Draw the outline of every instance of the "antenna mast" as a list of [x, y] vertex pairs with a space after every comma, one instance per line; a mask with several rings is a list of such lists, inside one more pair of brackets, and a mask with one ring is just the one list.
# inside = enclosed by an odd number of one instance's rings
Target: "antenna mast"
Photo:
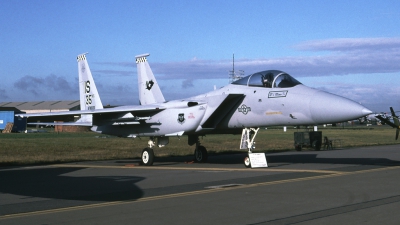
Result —
[[231, 83], [237, 80], [242, 78], [244, 75], [244, 71], [242, 70], [235, 71], [234, 57], [234, 53], [233, 55], [233, 67], [231, 71], [229, 71], [229, 83]]

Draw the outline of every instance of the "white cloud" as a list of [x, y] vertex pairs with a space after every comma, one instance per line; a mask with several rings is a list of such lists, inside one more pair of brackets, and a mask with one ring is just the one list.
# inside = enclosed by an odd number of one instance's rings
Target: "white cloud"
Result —
[[374, 51], [383, 49], [400, 48], [400, 38], [338, 38], [336, 39], [317, 40], [307, 41], [294, 46], [294, 48], [301, 50], [320, 51], [345, 51], [366, 50], [370, 51], [374, 49]]
[[93, 70], [92, 73], [95, 74], [97, 74], [93, 76], [100, 75], [109, 75], [126, 76], [132, 76], [134, 75], [134, 71], [133, 70], [129, 71], [123, 70], [114, 70], [108, 69], [110, 70]]
[[26, 91], [36, 96], [40, 96], [42, 94], [51, 92], [52, 93], [56, 92], [61, 93], [67, 94], [74, 93], [75, 90], [64, 77], [59, 76], [52, 74], [45, 77], [36, 77], [28, 75], [22, 77], [14, 83], [14, 87], [18, 89]]
[[[361, 73], [387, 73], [400, 72], [400, 38], [338, 38], [340, 39], [317, 40], [304, 42], [295, 46], [296, 49], [303, 51], [312, 51], [317, 53], [323, 51], [320, 55], [304, 56], [296, 56], [276, 58], [240, 59], [235, 59], [235, 68], [239, 70], [244, 70], [245, 74], [249, 74], [260, 71], [272, 69], [276, 69], [285, 71], [296, 77], [308, 77], [319, 76], [342, 75]], [[215, 60], [199, 59], [195, 57], [186, 61], [170, 62], [163, 63], [149, 61], [151, 68], [158, 79], [211, 79], [226, 78], [228, 75], [228, 71], [232, 69], [232, 62], [230, 59], [224, 60]], [[131, 67], [134, 71], [136, 67], [135, 62], [128, 62], [112, 63], [108, 62], [102, 64], [126, 67]], [[106, 73], [123, 74], [130, 74], [127, 71], [111, 70]]]
[[[248, 59], [240, 59], [235, 62], [236, 68], [244, 70], [248, 73], [271, 69], [278, 69], [293, 73], [294, 76], [318, 76], [341, 75], [360, 73], [391, 73], [400, 71], [400, 38], [363, 38], [348, 39], [334, 39], [310, 41], [298, 44], [297, 48], [302, 50], [321, 51], [330, 51], [328, 55], [326, 52], [316, 56], [305, 56], [274, 58]], [[189, 72], [195, 75], [202, 74], [203, 79], [219, 77], [225, 77], [227, 72], [231, 67], [231, 60], [216, 61], [194, 60], [185, 62], [162, 64], [156, 64], [157, 69], [160, 73], [172, 75], [175, 74], [180, 74], [179, 70]]]
[[351, 99], [364, 105], [374, 111], [379, 112], [383, 110], [388, 110], [390, 105], [400, 109], [400, 100], [398, 97], [400, 94], [400, 88], [396, 86], [385, 84], [356, 84], [341, 82], [330, 82], [325, 83], [321, 83], [320, 86], [315, 87], [315, 88], [331, 93]]
[[182, 88], [186, 89], [187, 88], [194, 87], [193, 80], [189, 79], [187, 79], [183, 81], [182, 84]]

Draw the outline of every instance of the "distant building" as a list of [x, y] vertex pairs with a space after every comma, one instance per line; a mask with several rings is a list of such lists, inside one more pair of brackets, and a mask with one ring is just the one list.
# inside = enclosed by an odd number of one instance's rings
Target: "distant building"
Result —
[[[74, 101], [48, 101], [26, 102], [0, 102], [0, 108], [13, 108], [17, 110], [15, 114], [20, 113], [37, 113], [52, 112], [67, 111], [80, 110], [80, 103], [79, 99]], [[23, 129], [26, 130], [26, 123], [33, 122], [47, 122], [62, 121], [66, 122], [75, 121], [80, 117], [68, 116], [61, 116], [53, 117], [34, 117], [25, 119], [25, 124]], [[60, 126], [56, 131], [63, 132], [72, 132], [76, 131], [89, 130], [89, 127], [85, 127], [69, 126], [64, 128]], [[3, 113], [3, 117], [11, 118], [14, 114], [11, 116], [9, 112], [7, 113]], [[2, 125], [6, 126], [6, 123], [4, 119], [3, 122], [4, 124], [0, 124], [0, 130], [3, 129]], [[17, 119], [20, 117], [16, 117]]]
[[65, 111], [80, 110], [80, 103], [79, 99], [74, 101], [49, 101], [27, 102], [0, 102], [0, 107], [14, 107], [21, 111], [28, 113], [33, 113], [52, 112]]
[[25, 131], [27, 122], [26, 118], [23, 118], [15, 116], [15, 114], [19, 114], [23, 113], [23, 112], [13, 107], [0, 107], [0, 130], [4, 130], [9, 122], [13, 124], [11, 132], [21, 132]]

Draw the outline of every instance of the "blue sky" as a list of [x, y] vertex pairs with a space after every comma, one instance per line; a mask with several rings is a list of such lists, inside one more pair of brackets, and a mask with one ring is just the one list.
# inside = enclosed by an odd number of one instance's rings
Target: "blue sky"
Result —
[[228, 71], [232, 69], [232, 54], [235, 53], [235, 68], [244, 70], [246, 75], [263, 70], [274, 69], [282, 70], [290, 74], [305, 85], [347, 97], [361, 103], [374, 111], [388, 111], [389, 105], [400, 110], [400, 88], [398, 84], [400, 76], [400, 1], [307, 1], [295, 0], [269, 1], [265, 0], [231, 1], [214, 0], [192, 1], [145, 0], [137, 1], [98, 1], [2, 0], [0, 4], [0, 102], [18, 101], [73, 100], [78, 99], [77, 65], [76, 56], [81, 53], [88, 52], [87, 58], [104, 105], [138, 104], [135, 54], [150, 53], [149, 62], [167, 100], [192, 96], [229, 84]]

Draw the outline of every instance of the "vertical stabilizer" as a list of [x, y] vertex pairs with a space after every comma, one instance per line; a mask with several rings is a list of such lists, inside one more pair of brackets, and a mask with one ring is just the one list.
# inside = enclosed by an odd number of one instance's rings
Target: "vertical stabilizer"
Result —
[[165, 101], [164, 97], [156, 80], [150, 67], [146, 57], [150, 54], [143, 54], [135, 56], [136, 60], [138, 76], [138, 80], [139, 100], [141, 105], [166, 102]]
[[79, 76], [79, 82], [80, 100], [80, 104], [81, 110], [88, 110], [103, 109], [103, 106], [99, 95], [94, 81], [88, 64], [86, 58], [86, 53], [77, 56]]
[[[104, 109], [99, 95], [93, 78], [88, 64], [86, 58], [86, 53], [83, 54], [79, 55], [78, 54], [77, 59], [78, 64], [79, 80], [80, 105], [81, 110], [87, 110]], [[84, 122], [92, 122], [92, 115], [82, 115], [79, 121]]]

